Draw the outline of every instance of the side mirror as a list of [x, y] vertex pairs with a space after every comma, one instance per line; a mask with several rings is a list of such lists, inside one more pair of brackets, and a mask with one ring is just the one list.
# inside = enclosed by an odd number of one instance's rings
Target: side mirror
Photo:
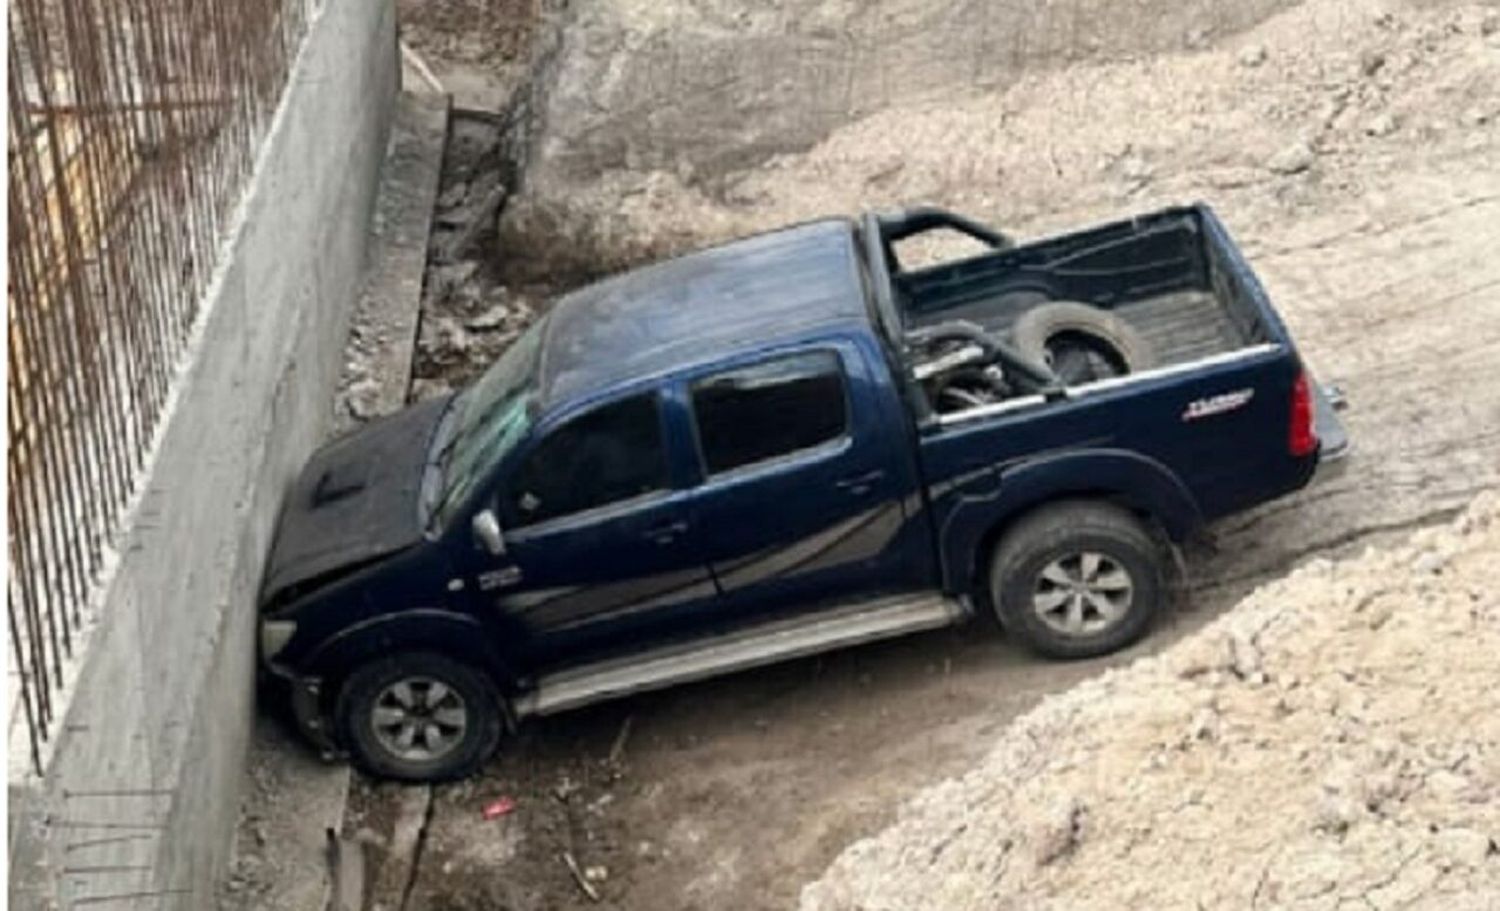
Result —
[[497, 517], [492, 510], [486, 509], [476, 514], [471, 521], [472, 530], [476, 539], [491, 556], [501, 556], [506, 552], [506, 548], [502, 530]]

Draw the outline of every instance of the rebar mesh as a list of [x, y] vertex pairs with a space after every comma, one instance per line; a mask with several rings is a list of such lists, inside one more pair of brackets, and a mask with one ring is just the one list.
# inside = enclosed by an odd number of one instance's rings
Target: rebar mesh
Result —
[[30, 733], [32, 762], [40, 773], [47, 734], [61, 710], [58, 699], [66, 665], [90, 619], [87, 604], [136, 488], [215, 263], [219, 241], [251, 168], [261, 136], [278, 99], [316, 0], [9, 0], [9, 39], [8, 458], [10, 551], [11, 725], [23, 717]]

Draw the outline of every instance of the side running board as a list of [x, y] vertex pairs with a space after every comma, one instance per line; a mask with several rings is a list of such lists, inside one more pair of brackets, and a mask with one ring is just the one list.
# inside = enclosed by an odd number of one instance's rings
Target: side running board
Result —
[[724, 635], [565, 670], [540, 678], [534, 691], [521, 698], [514, 707], [518, 716], [546, 715], [613, 698], [697, 680], [847, 646], [950, 625], [967, 616], [967, 610], [960, 601], [933, 593], [865, 602], [754, 627]]

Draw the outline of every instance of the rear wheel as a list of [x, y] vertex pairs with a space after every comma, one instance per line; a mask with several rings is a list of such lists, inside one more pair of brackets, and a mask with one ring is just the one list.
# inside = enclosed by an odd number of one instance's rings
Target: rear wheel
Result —
[[1166, 597], [1167, 553], [1148, 527], [1131, 513], [1106, 502], [1077, 500], [1045, 506], [1020, 520], [1004, 535], [995, 550], [990, 569], [990, 594], [1001, 623], [1027, 647], [1051, 658], [1083, 658], [1106, 654], [1136, 641], [1147, 631]]
[[349, 676], [341, 691], [336, 710], [338, 724], [355, 763], [373, 776], [406, 781], [443, 781], [465, 777], [477, 771], [495, 753], [502, 731], [501, 699], [486, 673], [436, 653], [418, 652], [397, 655], [366, 664]]

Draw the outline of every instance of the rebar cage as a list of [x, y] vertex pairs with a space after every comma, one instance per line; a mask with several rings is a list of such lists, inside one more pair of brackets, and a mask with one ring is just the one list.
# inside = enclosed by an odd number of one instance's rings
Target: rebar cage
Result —
[[219, 246], [318, 0], [9, 0], [8, 452], [10, 723], [28, 725], [32, 765], [41, 774], [46, 741], [58, 715], [66, 669], [92, 619], [89, 604], [137, 490], [218, 257]]

